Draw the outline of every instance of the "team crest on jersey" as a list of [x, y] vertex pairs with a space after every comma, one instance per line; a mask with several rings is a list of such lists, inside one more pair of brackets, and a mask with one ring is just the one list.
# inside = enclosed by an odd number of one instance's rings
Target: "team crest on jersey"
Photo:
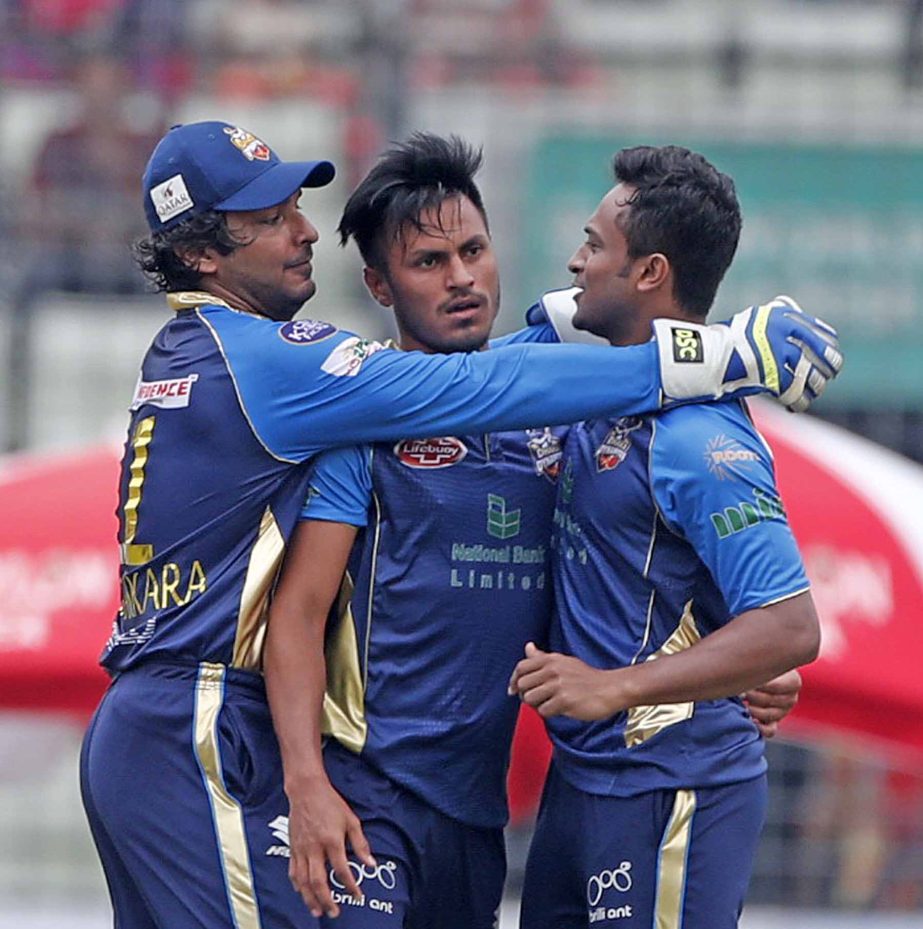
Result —
[[249, 161], [259, 160], [268, 161], [271, 156], [271, 150], [265, 143], [251, 133], [240, 128], [225, 127], [223, 131], [229, 136], [232, 143]]
[[437, 437], [439, 438], [406, 440], [399, 442], [394, 448], [394, 452], [401, 463], [408, 467], [416, 469], [433, 469], [449, 467], [462, 461], [468, 453], [467, 446], [460, 440], [454, 437]]
[[344, 340], [328, 355], [321, 367], [323, 371], [334, 376], [355, 376], [369, 356], [389, 346], [376, 341], [366, 340], [354, 336]]
[[301, 345], [315, 343], [328, 338], [339, 330], [329, 322], [307, 319], [289, 321], [281, 326], [278, 331], [280, 337], [289, 343]]
[[595, 453], [598, 472], [613, 470], [626, 458], [631, 446], [631, 440], [630, 433], [640, 427], [642, 420], [638, 417], [622, 417], [616, 421]]
[[720, 480], [741, 477], [740, 472], [746, 470], [754, 463], [760, 461], [760, 456], [755, 452], [745, 448], [737, 441], [721, 433], [708, 440], [704, 456], [709, 472]]
[[549, 427], [540, 430], [536, 429], [526, 431], [529, 436], [527, 444], [528, 449], [533, 460], [536, 474], [548, 478], [552, 483], [556, 481], [560, 472], [563, 455], [560, 438], [551, 431]]
[[133, 399], [129, 410], [134, 411], [146, 404], [165, 409], [189, 407], [193, 386], [198, 379], [199, 375], [194, 373], [182, 378], [153, 381], [145, 381], [141, 379], [137, 382]]

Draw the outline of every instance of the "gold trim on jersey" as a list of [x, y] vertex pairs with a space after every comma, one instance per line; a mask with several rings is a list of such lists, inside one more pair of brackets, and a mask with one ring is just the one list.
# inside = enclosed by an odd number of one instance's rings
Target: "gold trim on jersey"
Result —
[[251, 670], [260, 670], [267, 622], [269, 597], [280, 568], [285, 549], [285, 542], [271, 509], [267, 506], [260, 523], [257, 539], [251, 552], [242, 592], [231, 666]]
[[148, 459], [148, 447], [152, 440], [155, 423], [155, 416], [148, 416], [137, 423], [132, 441], [134, 455], [129, 469], [130, 477], [127, 490], [127, 498], [123, 508], [124, 522], [124, 532], [121, 547], [121, 559], [123, 564], [130, 566], [141, 566], [153, 560], [154, 554], [153, 544], [134, 543], [138, 522], [138, 509], [140, 505], [145, 477], [145, 469]]
[[653, 929], [680, 929], [687, 872], [688, 848], [697, 799], [693, 790], [677, 790], [672, 813], [659, 850], [657, 872], [656, 896]]
[[[250, 416], [245, 404], [233, 369], [228, 358], [222, 341], [217, 331], [211, 323], [202, 313], [198, 307], [196, 313], [199, 319], [211, 334], [223, 361], [227, 372], [232, 384], [239, 407], [254, 437], [267, 454], [276, 460], [288, 464], [300, 464], [301, 460], [293, 458], [288, 458], [277, 454], [271, 450], [257, 430]], [[233, 310], [221, 301], [216, 301], [221, 305]], [[216, 303], [212, 299], [210, 303]]]
[[[626, 746], [631, 748], [643, 743], [666, 728], [691, 717], [694, 710], [694, 702], [633, 707], [628, 710], [624, 736]], [[655, 660], [659, 657], [678, 653], [688, 648], [700, 640], [701, 636], [697, 628], [692, 610], [692, 599], [686, 603], [678, 627], [658, 651], [647, 657], [647, 661]]]
[[260, 917], [255, 894], [248, 847], [241, 808], [228, 792], [223, 777], [217, 731], [217, 721], [223, 703], [225, 667], [217, 664], [203, 663], [199, 666], [196, 688], [194, 720], [197, 757], [205, 779], [218, 840], [218, 848], [225, 877], [227, 895], [237, 929], [260, 929]]
[[185, 291], [168, 293], [166, 296], [168, 307], [175, 312], [182, 310], [208, 305], [216, 305], [234, 309], [223, 300], [207, 292]]
[[364, 712], [364, 681], [359, 659], [358, 641], [351, 603], [355, 585], [347, 572], [342, 584], [337, 605], [337, 625], [328, 639], [325, 650], [327, 682], [322, 715], [322, 731], [356, 753], [361, 752], [366, 742], [368, 727]]

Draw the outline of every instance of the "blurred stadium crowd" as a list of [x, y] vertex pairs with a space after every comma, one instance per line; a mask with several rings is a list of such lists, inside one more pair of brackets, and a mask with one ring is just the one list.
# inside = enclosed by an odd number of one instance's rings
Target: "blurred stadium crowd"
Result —
[[[204, 118], [228, 119], [270, 137], [284, 158], [329, 157], [338, 164], [338, 180], [307, 207], [323, 235], [317, 261], [320, 292], [309, 311], [374, 337], [391, 332], [362, 291], [357, 255], [338, 251], [333, 230], [346, 194], [385, 143], [415, 128], [459, 133], [485, 148], [483, 187], [504, 272], [503, 330], [512, 329], [540, 290], [569, 282], [565, 261], [588, 212], [607, 182], [607, 155], [626, 143], [675, 141], [701, 150], [737, 180], [746, 222], [738, 259], [719, 295], [719, 316], [784, 291], [839, 327], [849, 360], [845, 375], [815, 412], [923, 462], [923, 43], [923, 0], [246, 0], [0, 0], [0, 430], [0, 448], [14, 452], [120, 439], [126, 402], [143, 348], [163, 318], [162, 300], [146, 292], [126, 244], [143, 231], [139, 176], [154, 141], [172, 123]], [[819, 751], [786, 743], [770, 746], [774, 801], [751, 897], [800, 906], [923, 908], [923, 777], [842, 748]], [[0, 896], [100, 891], [68, 768], [77, 739], [69, 729], [29, 754], [0, 763]], [[40, 785], [33, 768], [47, 749], [48, 781]]]
[[[740, 254], [718, 304], [724, 315], [753, 298], [786, 291], [840, 327], [850, 354], [850, 375], [818, 412], [921, 460], [923, 454], [922, 380], [913, 358], [921, 345], [923, 198], [923, 3], [912, 0], [570, 0], [189, 0], [5, 0], [0, 6], [0, 224], [0, 353], [7, 361], [0, 386], [10, 399], [0, 414], [0, 445], [8, 449], [76, 443], [113, 431], [112, 395], [136, 356], [114, 295], [150, 306], [125, 244], [142, 231], [137, 179], [153, 140], [174, 122], [222, 115], [276, 138], [284, 156], [306, 153], [334, 157], [340, 169], [338, 184], [316, 207], [322, 235], [320, 309], [374, 335], [388, 325], [371, 312], [361, 292], [354, 257], [336, 254], [332, 233], [339, 203], [384, 143], [415, 127], [458, 132], [485, 146], [487, 161], [483, 182], [505, 268], [506, 329], [541, 289], [568, 280], [564, 261], [574, 232], [605, 179], [607, 153], [631, 141], [679, 141], [702, 149], [737, 179], [746, 218]], [[91, 371], [103, 366], [116, 380], [88, 386], [79, 409], [48, 388], [50, 370], [80, 381], [84, 372], [75, 361], [66, 364], [49, 333], [67, 334], [69, 354]]]

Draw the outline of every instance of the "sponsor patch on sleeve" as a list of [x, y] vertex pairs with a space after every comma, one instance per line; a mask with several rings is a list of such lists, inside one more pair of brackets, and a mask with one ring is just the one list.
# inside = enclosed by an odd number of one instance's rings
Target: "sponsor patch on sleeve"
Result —
[[387, 347], [380, 342], [363, 339], [354, 336], [346, 339], [331, 351], [321, 366], [323, 371], [334, 376], [355, 376], [359, 371], [366, 360], [373, 354]]
[[290, 343], [300, 345], [316, 343], [330, 337], [338, 331], [336, 327], [327, 322], [307, 319], [289, 321], [281, 326], [278, 332], [282, 339]]
[[706, 464], [709, 472], [720, 480], [741, 478], [741, 472], [748, 470], [752, 465], [761, 461], [761, 456], [754, 451], [745, 448], [734, 439], [723, 434], [719, 434], [708, 440], [704, 455]]
[[167, 409], [189, 407], [193, 385], [198, 379], [199, 375], [194, 373], [182, 378], [153, 381], [138, 380], [130, 410], [136, 410], [145, 404]]

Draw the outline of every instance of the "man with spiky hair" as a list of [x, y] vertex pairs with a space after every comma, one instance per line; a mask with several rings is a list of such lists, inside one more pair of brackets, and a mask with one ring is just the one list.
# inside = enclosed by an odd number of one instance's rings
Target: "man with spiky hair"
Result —
[[[506, 680], [526, 641], [544, 640], [550, 605], [550, 531], [566, 429], [542, 428], [387, 442], [335, 451], [321, 456], [273, 603], [264, 659], [268, 693], [282, 751], [288, 800], [292, 879], [316, 914], [340, 912], [338, 925], [484, 929], [493, 925], [506, 871], [502, 830], [507, 818], [505, 779], [518, 704], [505, 693]], [[350, 197], [339, 225], [342, 240], [355, 239], [365, 262], [364, 279], [376, 302], [394, 311], [402, 350], [439, 354], [485, 351], [499, 304], [499, 278], [484, 206], [474, 179], [482, 155], [459, 139], [417, 134], [388, 150]], [[351, 895], [326, 863], [341, 860], [345, 838], [355, 846], [370, 845], [376, 862], [349, 861], [364, 896]], [[544, 321], [492, 344], [559, 339], [554, 326]], [[338, 615], [327, 619], [347, 569]]]

